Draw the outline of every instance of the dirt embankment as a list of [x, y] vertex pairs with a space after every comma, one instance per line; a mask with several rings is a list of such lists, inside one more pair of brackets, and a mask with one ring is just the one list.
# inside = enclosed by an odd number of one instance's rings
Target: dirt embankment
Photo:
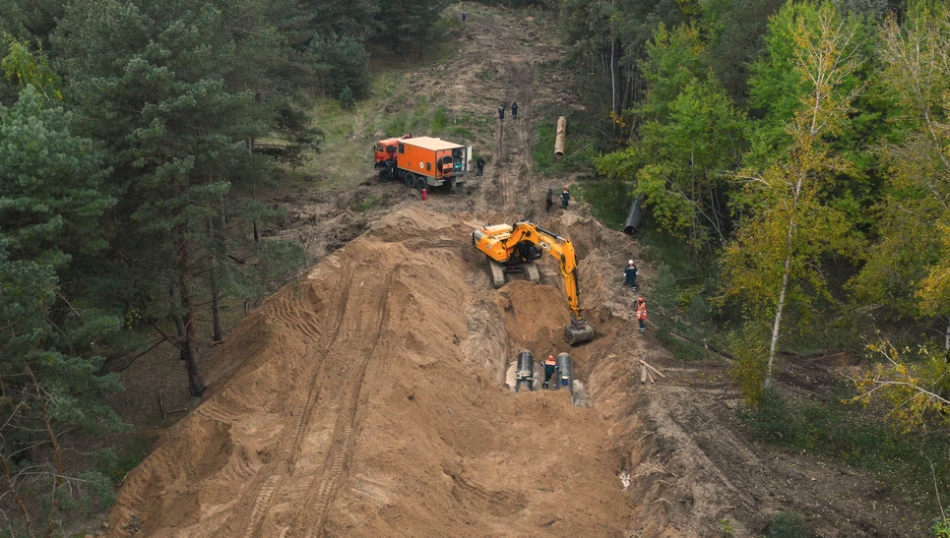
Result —
[[245, 320], [207, 368], [212, 395], [165, 437], [153, 455], [130, 475], [110, 522], [119, 531], [138, 518], [138, 537], [182, 536], [622, 536], [632, 507], [614, 475], [620, 464], [596, 411], [572, 407], [566, 392], [511, 393], [496, 381], [505, 356], [485, 356], [523, 346], [561, 348], [559, 332], [568, 315], [554, 288], [514, 282], [500, 292], [499, 304], [483, 305], [494, 321], [479, 323], [476, 312], [484, 273], [482, 260], [472, 255], [467, 221], [410, 208], [363, 237], [324, 259], [296, 286], [289, 287]]

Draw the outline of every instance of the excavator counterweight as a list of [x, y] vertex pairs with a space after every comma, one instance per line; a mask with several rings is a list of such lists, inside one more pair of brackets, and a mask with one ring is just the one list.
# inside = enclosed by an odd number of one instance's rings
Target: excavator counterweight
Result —
[[493, 287], [498, 288], [505, 284], [505, 273], [524, 272], [532, 282], [539, 282], [539, 274], [534, 262], [546, 252], [558, 260], [571, 313], [571, 324], [565, 328], [565, 339], [571, 346], [594, 339], [594, 331], [590, 324], [583, 318], [579, 302], [579, 291], [577, 275], [577, 261], [573, 245], [570, 240], [530, 222], [519, 222], [513, 225], [501, 224], [485, 226], [474, 231], [472, 235], [473, 245], [488, 257], [492, 273]]

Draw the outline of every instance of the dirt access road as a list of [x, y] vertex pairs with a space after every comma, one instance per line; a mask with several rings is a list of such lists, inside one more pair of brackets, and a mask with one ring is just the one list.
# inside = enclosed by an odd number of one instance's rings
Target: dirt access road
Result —
[[[765, 454], [744, 440], [726, 403], [736, 397], [729, 386], [705, 374], [724, 374], [722, 364], [678, 363], [649, 336], [633, 330], [632, 297], [618, 293], [622, 260], [642, 258], [638, 245], [594, 221], [584, 206], [543, 214], [543, 195], [549, 180], [532, 172], [533, 112], [538, 106], [579, 106], [576, 98], [537, 76], [536, 64], [559, 58], [559, 48], [533, 23], [497, 11], [475, 8], [459, 40], [460, 53], [417, 78], [418, 90], [453, 95], [453, 112], [476, 106], [490, 115], [498, 105], [483, 96], [507, 95], [521, 105], [519, 122], [497, 123], [489, 178], [470, 195], [433, 193], [425, 204], [399, 184], [374, 185], [313, 204], [293, 205], [296, 219], [282, 234], [303, 240], [319, 261], [307, 274], [253, 311], [202, 368], [210, 388], [202, 404], [163, 436], [152, 455], [127, 477], [110, 518], [110, 536], [159, 538], [424, 537], [603, 537], [714, 536], [722, 519], [732, 520], [739, 537], [762, 533], [773, 515], [786, 508], [805, 512], [819, 536], [905, 536], [904, 508], [868, 478], [798, 456]], [[528, 348], [538, 357], [565, 350], [561, 334], [569, 316], [553, 260], [543, 261], [541, 286], [515, 280], [497, 292], [490, 287], [486, 260], [469, 243], [473, 227], [524, 216], [571, 237], [579, 251], [582, 297], [598, 338], [572, 351], [578, 376], [587, 384], [590, 408], [573, 407], [565, 390], [515, 394], [504, 387], [504, 370], [519, 350]], [[349, 210], [354, 195], [393, 190], [392, 204], [361, 215]], [[634, 377], [641, 357], [669, 374], [653, 386], [641, 386]], [[632, 485], [624, 491], [616, 474], [628, 472]], [[445, 69], [460, 74], [449, 82], [436, 74]], [[566, 86], [566, 74], [544, 70]], [[477, 75], [487, 69], [498, 73], [488, 81]], [[647, 284], [654, 271], [640, 261]]]

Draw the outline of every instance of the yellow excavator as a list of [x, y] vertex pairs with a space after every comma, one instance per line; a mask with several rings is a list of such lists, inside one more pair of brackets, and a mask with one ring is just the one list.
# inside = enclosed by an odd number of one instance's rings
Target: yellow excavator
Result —
[[570, 240], [530, 222], [522, 221], [511, 225], [504, 224], [490, 225], [475, 230], [472, 235], [473, 245], [488, 257], [491, 270], [493, 287], [497, 289], [505, 285], [505, 273], [525, 273], [530, 281], [539, 283], [539, 272], [535, 262], [546, 252], [559, 260], [560, 268], [571, 313], [571, 324], [565, 328], [565, 339], [571, 346], [594, 339], [594, 331], [590, 324], [582, 318], [582, 310], [579, 305], [579, 292], [577, 274], [577, 262], [573, 245]]

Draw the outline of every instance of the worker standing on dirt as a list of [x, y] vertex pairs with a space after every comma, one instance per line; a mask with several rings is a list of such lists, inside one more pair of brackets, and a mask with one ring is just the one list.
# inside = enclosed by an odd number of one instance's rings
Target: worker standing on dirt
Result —
[[549, 186], [547, 191], [546, 200], [546, 212], [550, 212], [550, 210], [553, 205], [553, 187]]
[[639, 330], [641, 333], [645, 332], [645, 321], [647, 318], [647, 307], [644, 299], [641, 295], [637, 300], [637, 318], [639, 326]]
[[566, 184], [561, 194], [562, 209], [567, 209], [570, 198], [569, 186]]
[[477, 166], [477, 175], [478, 177], [482, 177], [484, 169], [486, 163], [483, 157], [479, 156], [479, 157], [476, 164]]
[[501, 104], [498, 109], [499, 117], [500, 120], [504, 120], [505, 108], [506, 104]]
[[624, 286], [628, 286], [634, 291], [636, 291], [636, 283], [638, 272], [636, 266], [632, 260], [628, 260], [627, 266], [624, 271]]
[[463, 10], [461, 14], [462, 22], [465, 23], [466, 21], [466, 12], [464, 11]]
[[512, 119], [517, 120], [518, 106], [517, 102], [513, 102], [511, 106]]
[[[549, 382], [551, 378], [555, 374], [557, 370], [557, 366], [555, 358], [553, 355], [549, 355], [544, 362], [545, 374], [543, 385], [545, 389], [549, 388]], [[555, 383], [558, 381], [555, 377]]]

